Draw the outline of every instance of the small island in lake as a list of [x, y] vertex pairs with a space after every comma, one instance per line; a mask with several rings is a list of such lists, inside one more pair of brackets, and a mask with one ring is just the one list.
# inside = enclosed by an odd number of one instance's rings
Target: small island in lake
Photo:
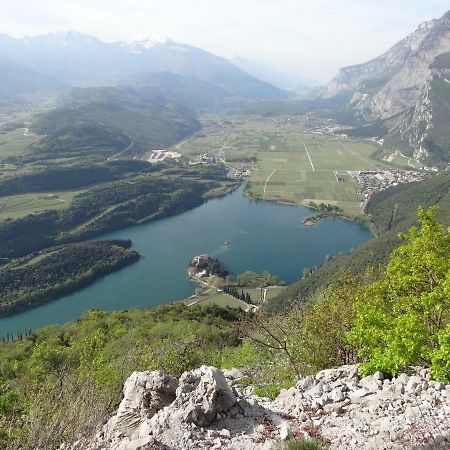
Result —
[[318, 210], [318, 213], [314, 215], [305, 217], [301, 222], [307, 227], [311, 227], [317, 224], [320, 219], [331, 216], [342, 216], [343, 214], [342, 209], [335, 205], [322, 203], [318, 204], [314, 202], [309, 202], [307, 206], [312, 209]]

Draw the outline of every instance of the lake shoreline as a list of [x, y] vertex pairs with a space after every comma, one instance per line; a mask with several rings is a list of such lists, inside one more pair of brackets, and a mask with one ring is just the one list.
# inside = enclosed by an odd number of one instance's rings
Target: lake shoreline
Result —
[[[308, 225], [304, 224], [307, 227], [312, 227], [316, 225], [320, 220], [332, 217], [335, 218], [340, 218], [346, 220], [350, 222], [359, 224], [367, 227], [372, 236], [372, 237], [376, 237], [376, 231], [371, 221], [369, 216], [363, 213], [359, 216], [351, 216], [342, 211], [340, 214], [328, 214], [320, 215], [310, 216], [318, 219], [313, 219], [314, 223]], [[308, 204], [303, 202], [298, 204], [296, 203], [280, 200], [276, 200], [257, 198], [251, 196], [247, 191], [245, 186], [243, 191], [243, 195], [249, 199], [256, 202], [266, 202], [283, 205], [296, 207], [303, 206], [314, 211], [317, 211], [317, 208], [312, 207]]]
[[[126, 253], [124, 253], [120, 259], [113, 264], [99, 268], [86, 268], [87, 270], [81, 274], [78, 278], [64, 282], [63, 286], [59, 288], [55, 286], [50, 286], [42, 291], [29, 296], [17, 303], [10, 306], [6, 309], [0, 311], [0, 319], [14, 316], [26, 312], [31, 311], [36, 308], [50, 302], [57, 301], [63, 297], [83, 289], [91, 285], [101, 279], [109, 275], [133, 264], [139, 261], [141, 256], [138, 252], [126, 249]], [[49, 250], [53, 251], [63, 248], [65, 246], [58, 246]], [[92, 241], [93, 244], [107, 241]], [[78, 244], [69, 244], [69, 246], [75, 246]], [[44, 252], [37, 252], [41, 254]]]
[[221, 196], [208, 199], [201, 205], [190, 210], [142, 225], [129, 227], [101, 236], [102, 239], [132, 239], [134, 249], [142, 255], [139, 262], [107, 275], [86, 287], [35, 308], [0, 319], [0, 334], [38, 328], [53, 323], [63, 323], [74, 320], [89, 309], [118, 310], [141, 308], [179, 301], [189, 297], [195, 292], [195, 286], [186, 275], [186, 266], [194, 255], [208, 254], [219, 258], [230, 271], [238, 274], [249, 270], [256, 273], [270, 272], [278, 275], [289, 284], [300, 278], [303, 267], [310, 267], [322, 263], [327, 254], [334, 255], [360, 245], [371, 238], [368, 228], [346, 221], [325, 221], [310, 229], [299, 226], [299, 218], [307, 216], [307, 209], [303, 206], [280, 205], [274, 202], [253, 201], [243, 194], [243, 186], [234, 184], [232, 192], [222, 192]]

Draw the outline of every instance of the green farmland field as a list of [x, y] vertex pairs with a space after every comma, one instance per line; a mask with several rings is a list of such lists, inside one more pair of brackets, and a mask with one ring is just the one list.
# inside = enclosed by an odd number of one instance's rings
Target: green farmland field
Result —
[[210, 288], [202, 294], [185, 300], [185, 302], [188, 306], [192, 306], [200, 304], [216, 305], [221, 307], [240, 308], [246, 311], [250, 310], [250, 306], [244, 302], [222, 292], [217, 292], [215, 288]]
[[15, 219], [34, 213], [50, 210], [60, 209], [65, 207], [69, 204], [73, 197], [73, 196], [82, 191], [67, 191], [69, 192], [51, 193], [38, 193], [18, 195], [0, 198], [0, 221], [9, 218]]
[[[390, 166], [388, 162], [376, 160], [372, 155], [380, 148], [377, 143], [365, 140], [351, 140], [328, 134], [313, 133], [306, 131], [305, 118], [260, 118], [236, 116], [228, 116], [227, 118], [209, 117], [205, 119], [205, 130], [202, 135], [197, 136], [182, 144], [178, 150], [187, 156], [203, 153], [215, 154], [225, 159], [230, 167], [238, 167], [246, 163], [252, 165], [252, 175], [247, 179], [246, 193], [253, 198], [307, 205], [310, 201], [332, 203], [342, 208], [348, 214], [352, 216], [360, 214], [363, 197], [359, 192], [359, 184], [352, 179], [350, 171], [386, 168]], [[251, 161], [245, 162], [245, 158], [254, 157]]]
[[22, 155], [27, 153], [29, 146], [39, 140], [39, 136], [27, 131], [25, 128], [19, 128], [12, 131], [5, 132], [5, 131], [0, 132], [0, 161], [5, 157]]

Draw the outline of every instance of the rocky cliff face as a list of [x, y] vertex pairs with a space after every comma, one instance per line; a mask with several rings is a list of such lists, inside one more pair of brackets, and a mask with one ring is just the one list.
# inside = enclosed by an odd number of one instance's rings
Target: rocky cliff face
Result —
[[[443, 113], [442, 108], [435, 112], [435, 102], [442, 100], [442, 92], [435, 96], [436, 80], [446, 79], [450, 65], [435, 65], [435, 60], [450, 51], [450, 11], [441, 18], [421, 24], [417, 30], [378, 58], [363, 64], [342, 69], [329, 85], [325, 95], [332, 96], [345, 91], [351, 91], [353, 95], [349, 107], [357, 117], [371, 123], [383, 120], [391, 132], [395, 133], [403, 145], [410, 148], [416, 159], [427, 159], [432, 153], [437, 161], [450, 159], [450, 143], [442, 140], [435, 149], [435, 140], [441, 141], [442, 128], [442, 116], [434, 121], [434, 115]], [[450, 120], [450, 114], [444, 121]]]
[[235, 369], [222, 372], [216, 368], [203, 366], [197, 370], [184, 373], [179, 380], [162, 372], [134, 372], [125, 383], [123, 399], [117, 412], [91, 440], [78, 442], [62, 448], [90, 450], [111, 449], [115, 450], [172, 449], [275, 449], [278, 443], [291, 437], [318, 436], [330, 445], [330, 449], [382, 449], [429, 448], [447, 448], [445, 439], [450, 431], [450, 387], [431, 380], [427, 370], [413, 370], [392, 380], [385, 379], [380, 373], [364, 378], [359, 377], [357, 366], [345, 366], [320, 372], [316, 375], [300, 379], [295, 387], [283, 391], [275, 401], [254, 396], [251, 387], [240, 389], [239, 382], [243, 373]]
[[346, 67], [341, 69], [338, 74], [328, 85], [325, 93], [325, 97], [331, 97], [346, 91], [356, 89], [362, 81], [370, 79], [374, 80], [378, 78], [380, 83], [383, 81], [383, 77], [391, 76], [402, 67], [411, 55], [415, 52], [434, 26], [437, 20], [425, 22], [420, 25], [417, 30], [395, 45], [382, 55], [365, 63]]

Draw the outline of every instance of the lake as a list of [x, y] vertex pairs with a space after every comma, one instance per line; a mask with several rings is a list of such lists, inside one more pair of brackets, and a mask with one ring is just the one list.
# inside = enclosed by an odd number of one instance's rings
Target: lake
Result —
[[129, 238], [133, 241], [133, 248], [143, 255], [139, 262], [102, 278], [86, 288], [25, 312], [0, 319], [0, 335], [36, 328], [55, 323], [63, 323], [78, 318], [84, 311], [94, 308], [114, 310], [156, 305], [188, 297], [194, 293], [195, 287], [187, 277], [187, 266], [194, 255], [206, 253], [218, 257], [224, 266], [236, 275], [248, 270], [260, 273], [266, 270], [290, 284], [300, 278], [305, 267], [312, 267], [323, 262], [326, 256], [346, 252], [370, 239], [371, 235], [367, 227], [340, 218], [329, 218], [319, 221], [316, 226], [307, 228], [301, 223], [301, 219], [311, 214], [311, 210], [302, 206], [292, 206], [252, 200], [242, 195], [242, 187], [225, 197], [211, 200], [199, 207], [176, 216], [107, 234], [100, 238], [116, 239]]

